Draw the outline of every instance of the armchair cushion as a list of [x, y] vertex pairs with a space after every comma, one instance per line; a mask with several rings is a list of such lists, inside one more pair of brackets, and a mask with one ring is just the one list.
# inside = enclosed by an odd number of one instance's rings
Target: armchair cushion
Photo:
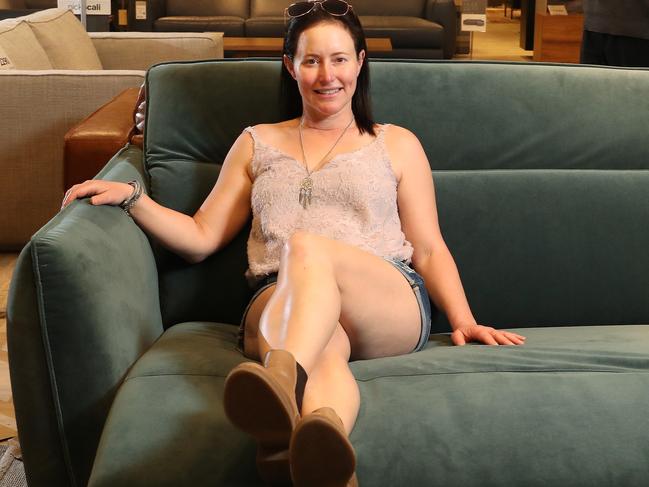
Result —
[[52, 65], [45, 51], [31, 29], [28, 24], [19, 20], [7, 20], [0, 23], [0, 69], [33, 69], [37, 70], [42, 69], [52, 69]]
[[49, 9], [30, 15], [26, 20], [43, 48], [47, 54], [54, 69], [76, 69], [99, 70], [103, 69], [101, 62], [90, 38], [78, 20], [71, 11], [59, 9]]

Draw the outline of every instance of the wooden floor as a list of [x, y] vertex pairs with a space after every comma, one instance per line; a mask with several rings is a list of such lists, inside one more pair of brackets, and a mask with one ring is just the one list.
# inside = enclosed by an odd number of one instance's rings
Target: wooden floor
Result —
[[520, 10], [515, 10], [513, 20], [509, 15], [505, 16], [503, 8], [487, 8], [487, 19], [486, 32], [473, 32], [471, 53], [467, 55], [456, 56], [457, 59], [486, 60], [515, 61], [532, 61], [533, 51], [524, 50], [519, 47], [520, 29]]
[[[488, 10], [488, 16], [487, 33], [473, 33], [472, 50], [471, 54], [461, 56], [457, 59], [521, 61], [532, 61], [532, 51], [526, 51], [519, 48], [518, 43], [520, 29], [517, 16], [521, 13], [516, 11], [514, 21], [504, 16], [502, 7]], [[6, 304], [9, 284], [18, 253], [6, 254], [0, 254], [0, 441], [17, 436], [17, 434], [9, 376], [6, 331]]]
[[0, 254], [0, 441], [17, 436], [16, 426], [9, 375], [6, 331], [6, 307], [7, 297], [10, 279], [15, 263], [17, 254]]

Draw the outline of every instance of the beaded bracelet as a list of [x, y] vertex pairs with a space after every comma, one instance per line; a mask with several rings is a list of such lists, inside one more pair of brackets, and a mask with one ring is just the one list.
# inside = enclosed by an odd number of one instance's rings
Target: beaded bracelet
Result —
[[126, 183], [133, 187], [133, 191], [129, 197], [119, 204], [120, 208], [130, 217], [132, 217], [130, 211], [137, 202], [143, 193], [143, 189], [140, 183], [136, 180], [133, 180]]

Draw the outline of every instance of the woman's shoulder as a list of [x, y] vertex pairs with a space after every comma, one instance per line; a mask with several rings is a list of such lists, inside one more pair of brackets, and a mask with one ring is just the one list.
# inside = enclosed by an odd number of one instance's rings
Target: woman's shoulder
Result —
[[420, 141], [414, 133], [408, 129], [394, 124], [383, 124], [379, 127], [385, 134], [386, 145], [390, 148], [402, 150], [409, 147], [417, 147], [421, 145]]
[[258, 124], [247, 128], [249, 131], [263, 139], [268, 140], [284, 134], [289, 130], [296, 126], [296, 120], [294, 119], [284, 121], [275, 123], [268, 123]]

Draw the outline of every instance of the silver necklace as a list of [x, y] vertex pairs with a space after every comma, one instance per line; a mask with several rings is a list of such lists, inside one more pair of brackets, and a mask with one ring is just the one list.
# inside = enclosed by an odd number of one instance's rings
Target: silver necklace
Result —
[[[300, 144], [303, 160], [307, 175], [301, 182], [299, 193], [299, 202], [305, 210], [310, 205], [312, 197], [313, 183], [311, 176], [313, 172], [310, 170], [305, 153], [303, 139], [302, 128], [304, 120], [301, 118], [298, 128]], [[319, 167], [322, 162], [326, 160], [326, 159], [338, 144], [354, 120], [354, 116], [352, 118], [330, 149], [314, 167], [315, 168]]]

